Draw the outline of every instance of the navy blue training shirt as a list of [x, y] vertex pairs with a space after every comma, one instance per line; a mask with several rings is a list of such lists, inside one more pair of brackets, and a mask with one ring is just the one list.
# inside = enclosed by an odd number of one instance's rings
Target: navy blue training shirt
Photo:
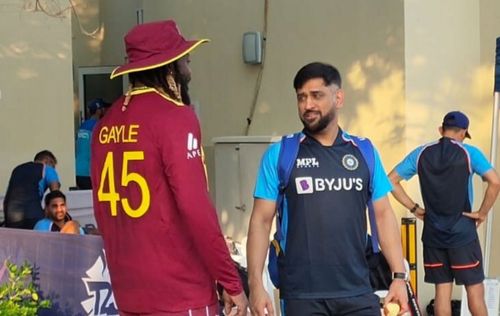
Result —
[[475, 172], [481, 176], [493, 168], [482, 152], [476, 147], [456, 141], [447, 137], [443, 137], [437, 141], [418, 147], [405, 157], [403, 161], [398, 164], [395, 169], [399, 176], [406, 180], [410, 179], [413, 175], [418, 174], [422, 196], [426, 212], [422, 240], [425, 246], [436, 248], [454, 248], [463, 246], [477, 239], [477, 232], [474, 220], [462, 215], [462, 212], [471, 212], [473, 201], [472, 177]]
[[[285, 255], [279, 257], [280, 287], [280, 294], [283, 299], [334, 298], [356, 296], [372, 292], [369, 280], [369, 271], [365, 256], [365, 251], [367, 244], [367, 226], [366, 207], [369, 196], [369, 169], [360, 151], [352, 142], [348, 134], [339, 130], [338, 136], [332, 146], [324, 146], [311, 137], [306, 136], [300, 145], [299, 152], [285, 194], [285, 207], [283, 211], [282, 230], [284, 238], [282, 245]], [[277, 173], [278, 159], [281, 143], [276, 143], [271, 145], [262, 158], [254, 194], [255, 198], [277, 201], [279, 182]], [[385, 196], [392, 188], [376, 151], [372, 199], [376, 200]]]

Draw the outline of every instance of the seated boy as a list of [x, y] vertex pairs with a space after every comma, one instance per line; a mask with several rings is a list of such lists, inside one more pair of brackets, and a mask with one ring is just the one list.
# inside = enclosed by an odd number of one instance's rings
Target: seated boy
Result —
[[53, 190], [45, 196], [45, 218], [38, 221], [33, 230], [39, 231], [54, 232], [58, 232], [72, 234], [84, 234], [84, 232], [77, 221], [73, 221], [70, 215], [68, 214], [66, 204], [66, 197], [60, 190]]

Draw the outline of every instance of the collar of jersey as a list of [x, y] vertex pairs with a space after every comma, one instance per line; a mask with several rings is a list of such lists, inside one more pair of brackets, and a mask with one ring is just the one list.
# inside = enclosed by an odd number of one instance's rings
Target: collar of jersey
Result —
[[341, 132], [341, 139], [345, 142], [351, 142], [352, 144], [356, 145], [353, 140], [351, 136], [346, 132], [339, 128]]
[[129, 93], [129, 95], [134, 96], [153, 92], [159, 95], [165, 99], [173, 103], [178, 106], [186, 106], [183, 103], [172, 99], [163, 93], [159, 91], [155, 88], [149, 87], [143, 87], [139, 88], [136, 88], [132, 89]]
[[[340, 140], [343, 143], [350, 142], [354, 144], [354, 143], [351, 137], [348, 133], [344, 131], [339, 127], [339, 133], [334, 141], [335, 142], [331, 145], [333, 146], [341, 144]], [[303, 129], [301, 132], [302, 137], [305, 138], [307, 137], [313, 141], [317, 142], [317, 140], [313, 137], [312, 136], [307, 134]]]

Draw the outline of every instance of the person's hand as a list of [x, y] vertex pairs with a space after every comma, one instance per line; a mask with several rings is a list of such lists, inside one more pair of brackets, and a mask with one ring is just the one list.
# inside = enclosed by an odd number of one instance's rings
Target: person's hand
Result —
[[477, 227], [479, 227], [486, 219], [487, 215], [480, 211], [477, 211], [473, 212], [463, 212], [462, 214], [467, 217], [472, 219], [475, 220], [476, 226]]
[[66, 222], [60, 230], [60, 233], [71, 234], [79, 234], [80, 232], [80, 226], [78, 222], [76, 221], [71, 220], [67, 222]]
[[408, 300], [408, 295], [405, 280], [399, 279], [394, 279], [389, 287], [389, 291], [387, 295], [384, 300], [384, 309], [389, 302], [396, 303], [400, 306], [400, 310], [398, 315], [403, 315], [409, 311]]
[[416, 217], [421, 220], [424, 220], [425, 214], [426, 213], [425, 209], [421, 208], [422, 207], [417, 207], [417, 208], [414, 213], [415, 217]]
[[224, 289], [223, 292], [222, 297], [224, 304], [224, 314], [230, 316], [246, 316], [247, 314], [248, 301], [244, 291], [237, 295], [233, 296], [229, 295]]
[[250, 290], [250, 309], [253, 316], [275, 316], [273, 306], [271, 299], [268, 294], [263, 287], [258, 288]]

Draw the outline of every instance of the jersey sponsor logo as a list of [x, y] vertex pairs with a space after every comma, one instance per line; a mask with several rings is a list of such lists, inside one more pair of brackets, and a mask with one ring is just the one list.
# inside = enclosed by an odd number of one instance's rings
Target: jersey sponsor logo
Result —
[[87, 130], [80, 130], [77, 135], [77, 138], [80, 139], [90, 139], [91, 137], [91, 132]]
[[201, 157], [201, 150], [200, 150], [197, 138], [191, 133], [188, 133], [187, 146], [187, 159], [192, 159], [197, 157]]
[[319, 162], [315, 159], [317, 158], [311, 157], [313, 158], [297, 158], [296, 161], [296, 168], [319, 168]]
[[343, 156], [342, 161], [342, 165], [343, 165], [345, 169], [352, 171], [357, 169], [359, 165], [359, 161], [358, 160], [354, 155], [350, 154], [347, 154]]
[[296, 177], [295, 180], [297, 191], [298, 194], [310, 194], [314, 192], [313, 188], [313, 184], [312, 180], [314, 180], [310, 177]]
[[323, 178], [301, 177], [297, 177], [295, 180], [297, 194], [311, 194], [315, 192], [334, 191], [356, 191], [360, 192], [364, 189], [363, 180], [362, 178]]
[[118, 316], [118, 312], [112, 291], [108, 267], [103, 259], [103, 255], [99, 256], [96, 261], [90, 269], [86, 271], [87, 277], [82, 278], [89, 299], [82, 301], [81, 304], [88, 316]]

